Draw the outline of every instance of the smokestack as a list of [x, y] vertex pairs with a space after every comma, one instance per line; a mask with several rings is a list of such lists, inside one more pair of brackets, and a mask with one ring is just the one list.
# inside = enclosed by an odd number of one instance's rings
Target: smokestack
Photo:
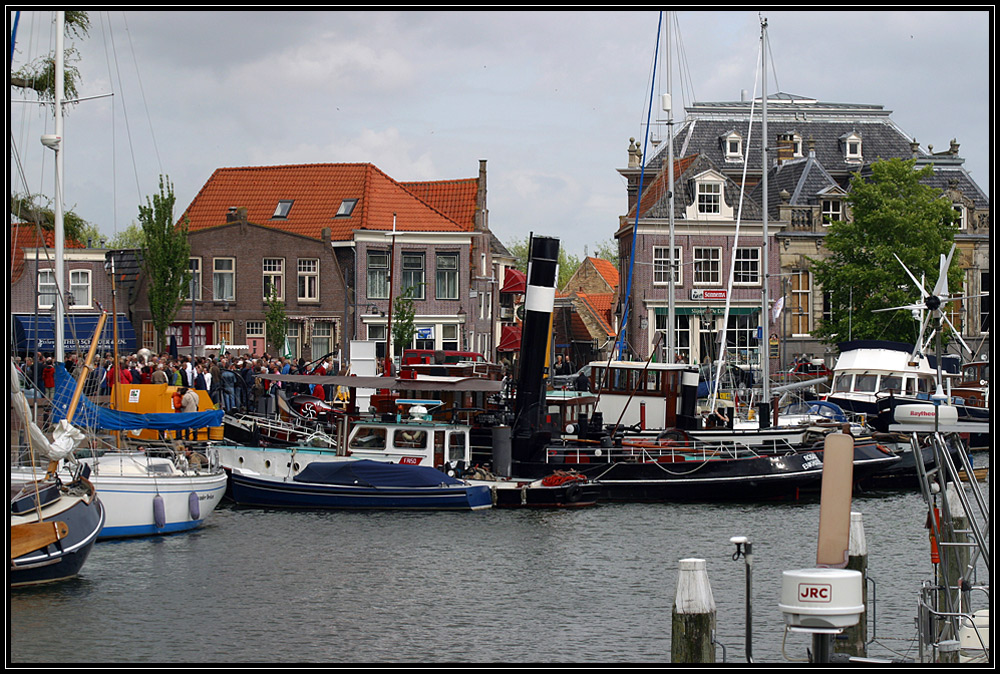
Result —
[[[519, 368], [520, 372], [515, 407], [514, 439], [529, 439], [538, 427], [545, 400], [545, 381], [543, 375], [557, 280], [558, 270], [559, 239], [547, 237], [532, 237], [530, 241]], [[515, 454], [522, 455], [531, 448], [521, 441], [515, 449]]]

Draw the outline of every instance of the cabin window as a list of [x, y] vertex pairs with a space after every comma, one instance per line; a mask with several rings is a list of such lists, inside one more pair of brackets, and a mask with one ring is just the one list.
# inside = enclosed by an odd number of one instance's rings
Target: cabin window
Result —
[[880, 390], [882, 391], [900, 393], [902, 390], [902, 382], [900, 376], [883, 376], [880, 383]]
[[871, 374], [860, 374], [855, 377], [854, 390], [858, 392], [875, 392], [878, 376]]
[[386, 446], [386, 430], [383, 428], [369, 428], [361, 427], [351, 441], [349, 448], [353, 450], [384, 450]]
[[467, 441], [465, 432], [453, 432], [449, 434], [448, 457], [448, 461], [464, 461], [466, 458], [466, 451]]
[[425, 430], [411, 429], [398, 429], [394, 431], [393, 441], [393, 445], [398, 448], [417, 448], [424, 449], [427, 445], [427, 433]]
[[840, 375], [836, 377], [831, 388], [836, 392], [847, 392], [851, 390], [851, 385], [852, 375], [846, 374], [848, 375]]

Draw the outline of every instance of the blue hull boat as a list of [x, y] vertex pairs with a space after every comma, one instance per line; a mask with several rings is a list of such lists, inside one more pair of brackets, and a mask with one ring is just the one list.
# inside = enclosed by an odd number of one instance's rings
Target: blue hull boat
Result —
[[239, 505], [291, 508], [326, 509], [480, 510], [492, 507], [492, 493], [488, 486], [466, 484], [431, 467], [349, 459], [337, 461], [311, 463], [291, 479], [251, 475], [236, 469], [231, 474], [232, 499]]

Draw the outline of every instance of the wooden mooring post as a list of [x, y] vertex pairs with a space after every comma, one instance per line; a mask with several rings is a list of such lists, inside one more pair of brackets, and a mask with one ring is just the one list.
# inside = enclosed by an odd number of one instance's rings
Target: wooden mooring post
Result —
[[682, 559], [679, 563], [679, 571], [676, 595], [672, 613], [671, 663], [715, 663], [714, 638], [717, 624], [716, 609], [707, 573], [707, 567], [705, 559]]
[[861, 613], [857, 624], [844, 629], [843, 633], [834, 638], [834, 652], [848, 655], [854, 657], [866, 657], [868, 636], [867, 621], [868, 590], [867, 579], [868, 556], [864, 530], [862, 513], [852, 511], [850, 515], [850, 528], [848, 554], [846, 569], [858, 571], [862, 574], [862, 602], [865, 608]]

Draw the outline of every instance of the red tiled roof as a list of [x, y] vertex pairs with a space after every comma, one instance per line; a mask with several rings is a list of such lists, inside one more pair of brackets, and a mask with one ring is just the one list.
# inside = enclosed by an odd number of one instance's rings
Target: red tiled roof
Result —
[[600, 322], [603, 329], [604, 329], [610, 337], [616, 334], [612, 327], [612, 315], [614, 295], [610, 293], [606, 294], [594, 294], [576, 293], [576, 295], [588, 308], [594, 317]]
[[[661, 171], [643, 191], [641, 198], [641, 204], [646, 209], [641, 216], [644, 217], [648, 214], [648, 210], [653, 208], [668, 193], [668, 177], [665, 163]], [[694, 154], [674, 161], [674, 175], [675, 179], [679, 178], [700, 155]], [[628, 219], [634, 219], [636, 212], [635, 206], [629, 209]]]
[[[355, 230], [391, 230], [395, 213], [397, 229], [403, 231], [463, 231], [470, 228], [427, 202], [371, 164], [317, 164], [217, 169], [198, 193], [185, 213], [189, 220], [190, 232], [226, 225], [229, 208], [246, 208], [248, 222], [314, 238], [321, 238], [323, 229], [330, 228], [333, 240], [350, 240]], [[428, 186], [419, 191], [435, 196], [456, 215], [460, 214], [454, 189], [432, 189], [433, 183], [416, 183]], [[351, 216], [335, 216], [345, 199], [358, 199]], [[275, 209], [282, 200], [293, 201], [286, 218], [274, 218]]]
[[589, 257], [587, 258], [592, 264], [596, 270], [605, 280], [611, 288], [617, 288], [620, 280], [619, 272], [611, 262], [602, 258]]
[[[24, 248], [54, 248], [55, 235], [53, 230], [40, 229], [32, 223], [15, 223], [10, 225], [10, 255], [9, 262], [10, 276], [9, 283], [14, 284], [19, 280], [24, 270], [25, 257]], [[81, 249], [85, 246], [74, 239], [65, 239], [63, 248], [74, 248]]]
[[447, 181], [411, 182], [399, 183], [406, 189], [426, 203], [447, 216], [471, 232], [474, 228], [477, 205], [478, 185], [478, 179], [473, 178]]

